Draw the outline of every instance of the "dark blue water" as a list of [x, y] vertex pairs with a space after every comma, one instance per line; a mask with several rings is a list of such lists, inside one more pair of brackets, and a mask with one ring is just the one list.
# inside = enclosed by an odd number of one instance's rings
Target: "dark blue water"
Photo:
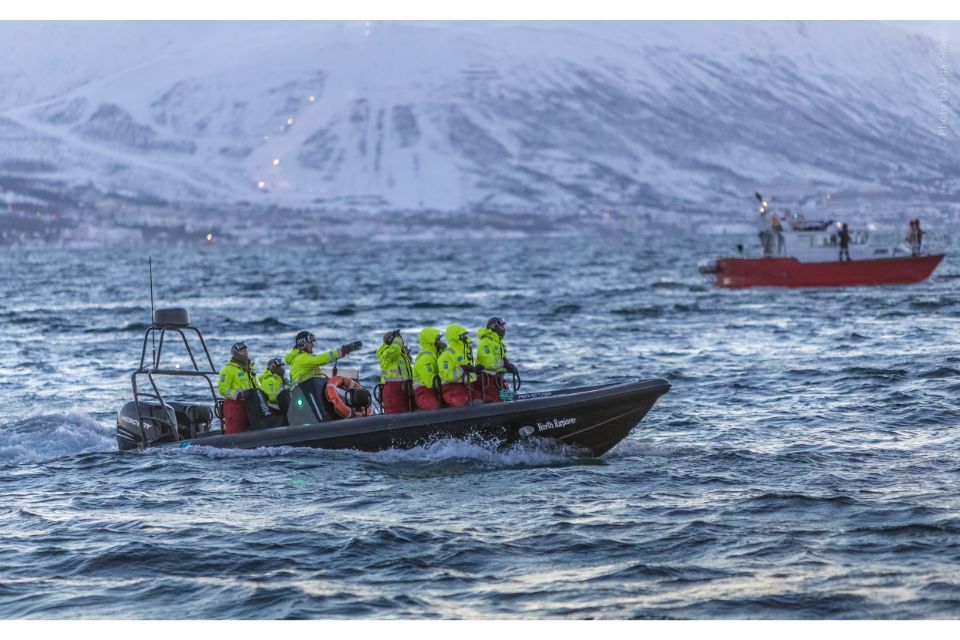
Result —
[[374, 346], [384, 331], [458, 322], [475, 328], [493, 314], [508, 319], [507, 347], [524, 374], [525, 390], [663, 376], [674, 385], [627, 440], [599, 460], [449, 441], [414, 450], [369, 453], [302, 450], [218, 451], [201, 447], [120, 454], [112, 434], [115, 412], [130, 396], [130, 377], [150, 314], [144, 251], [8, 251], [0, 254], [0, 581], [0, 618], [954, 618], [960, 615], [959, 268], [951, 255], [924, 285], [831, 291], [715, 290], [696, 273], [696, 260], [733, 246], [739, 238], [617, 236], [594, 237], [358, 244], [347, 246], [166, 249], [154, 252], [159, 305], [185, 305], [205, 332], [219, 367], [233, 341], [246, 339], [259, 363], [287, 351], [297, 330], [310, 328], [326, 346], [362, 338], [370, 347], [351, 357], [369, 382], [376, 373]]

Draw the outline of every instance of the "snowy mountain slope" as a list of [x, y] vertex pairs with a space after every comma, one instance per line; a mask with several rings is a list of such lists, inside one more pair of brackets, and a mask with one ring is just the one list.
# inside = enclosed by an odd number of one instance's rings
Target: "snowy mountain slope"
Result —
[[[954, 194], [960, 162], [957, 101], [944, 101], [938, 86], [938, 43], [933, 39], [880, 23], [0, 23], [0, 54], [8, 62], [0, 72], [0, 174], [182, 203], [226, 207], [241, 200], [265, 207], [467, 210], [474, 208], [524, 210], [541, 214], [588, 207], [677, 209], [728, 204], [759, 186], [809, 183], [813, 192], [821, 187]], [[944, 137], [936, 134], [944, 107], [953, 126]]]

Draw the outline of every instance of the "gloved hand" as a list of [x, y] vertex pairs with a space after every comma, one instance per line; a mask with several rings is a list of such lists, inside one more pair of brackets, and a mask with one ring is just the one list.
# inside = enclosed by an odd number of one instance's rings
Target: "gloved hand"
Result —
[[363, 345], [362, 341], [355, 341], [350, 343], [343, 345], [339, 348], [343, 356], [345, 356], [352, 352], [360, 349]]
[[506, 370], [514, 374], [518, 374], [518, 368], [512, 362], [506, 361], [504, 364]]

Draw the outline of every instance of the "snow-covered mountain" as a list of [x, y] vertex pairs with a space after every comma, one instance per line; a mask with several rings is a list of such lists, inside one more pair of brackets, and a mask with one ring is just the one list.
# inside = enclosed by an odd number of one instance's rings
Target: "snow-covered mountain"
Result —
[[798, 194], [832, 190], [955, 199], [960, 189], [957, 82], [944, 67], [960, 68], [957, 57], [944, 42], [885, 23], [703, 23], [613, 22], [508, 23], [150, 22], [122, 23], [1, 22], [0, 39], [0, 184], [9, 204], [25, 201], [56, 209], [109, 196], [113, 203], [154, 203], [221, 210], [434, 211], [498, 210], [551, 216], [585, 208], [618, 212], [700, 210], [731, 212], [756, 189], [795, 190]]

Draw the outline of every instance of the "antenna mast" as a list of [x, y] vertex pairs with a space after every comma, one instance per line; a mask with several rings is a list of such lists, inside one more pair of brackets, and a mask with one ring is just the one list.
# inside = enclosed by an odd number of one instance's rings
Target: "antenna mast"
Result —
[[[148, 259], [149, 268], [150, 284], [151, 312], [150, 321], [151, 327], [154, 323], [155, 310], [154, 299], [153, 275], [152, 268], [152, 255]], [[157, 368], [156, 337], [155, 332], [151, 332], [153, 347], [153, 364], [154, 368]]]

